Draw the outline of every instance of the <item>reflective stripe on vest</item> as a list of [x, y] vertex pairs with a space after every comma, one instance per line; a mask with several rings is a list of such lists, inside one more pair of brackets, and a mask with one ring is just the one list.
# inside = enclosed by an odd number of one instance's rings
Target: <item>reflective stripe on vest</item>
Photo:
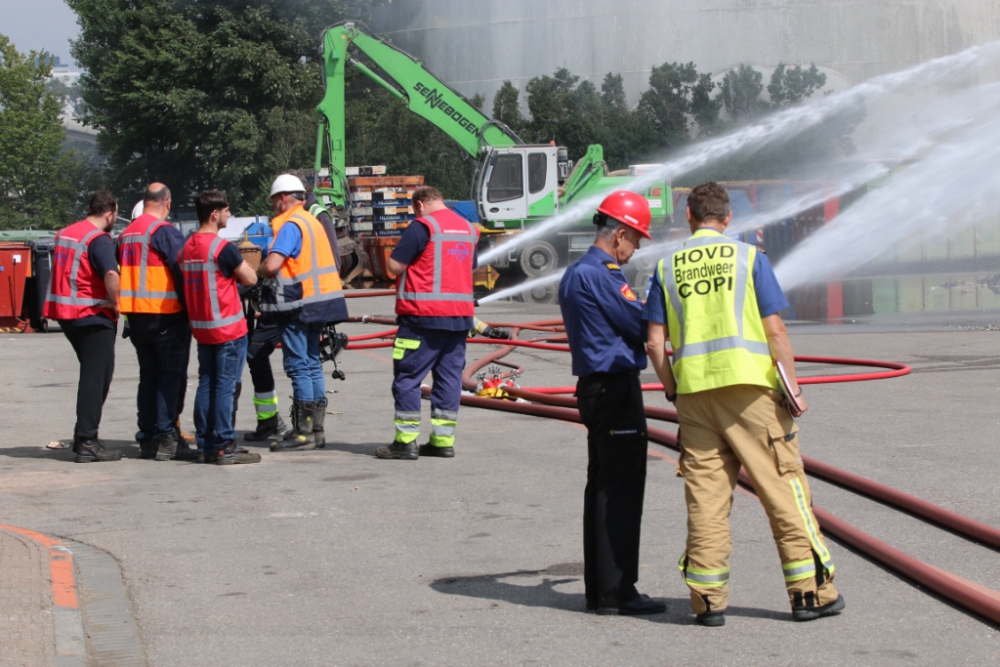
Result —
[[[151, 313], [168, 314], [180, 312], [182, 308], [176, 290], [154, 291], [147, 288], [151, 269], [162, 269], [167, 287], [173, 285], [173, 276], [166, 264], [150, 268], [149, 257], [153, 234], [168, 223], [162, 219], [151, 223], [142, 234], [132, 234], [126, 229], [119, 241], [123, 244], [120, 298], [122, 312], [131, 313]], [[136, 244], [140, 249], [140, 260], [138, 266], [138, 285], [133, 285], [133, 272], [125, 269], [137, 267], [131, 262], [132, 254], [124, 252], [125, 245]], [[157, 301], [162, 303], [150, 303]]]
[[[89, 244], [103, 232], [93, 227], [90, 223], [85, 221], [81, 221], [57, 233], [55, 239], [55, 259], [47, 288], [43, 312], [44, 317], [55, 319], [80, 319], [103, 312], [114, 322], [115, 317], [112, 311], [104, 305], [109, 301], [103, 276], [95, 276], [88, 257]], [[84, 222], [88, 229], [79, 240], [67, 237], [66, 232]], [[73, 255], [72, 260], [68, 269], [59, 257], [60, 249]], [[81, 296], [80, 277], [87, 279], [86, 287], [91, 296]], [[58, 284], [60, 288], [64, 283], [68, 283], [68, 293], [53, 293], [53, 287]]]
[[[342, 290], [337, 290], [323, 294], [321, 290], [321, 277], [328, 275], [336, 275], [339, 282], [339, 273], [335, 262], [327, 267], [319, 267], [316, 239], [313, 228], [305, 218], [295, 215], [290, 218], [285, 224], [295, 221], [299, 222], [299, 229], [304, 235], [308, 232], [310, 249], [310, 270], [294, 276], [286, 277], [280, 272], [268, 282], [276, 296], [276, 303], [264, 302], [260, 304], [262, 312], [287, 312], [301, 309], [305, 305], [344, 298]], [[312, 280], [313, 294], [306, 296], [303, 289], [303, 298], [292, 301], [283, 301], [284, 295], [284, 287], [304, 283]], [[323, 240], [327, 240], [324, 233]]]
[[[205, 260], [200, 257], [202, 244], [199, 238], [202, 234], [196, 233], [189, 238], [182, 252], [180, 265], [185, 279], [185, 294], [188, 305], [188, 315], [193, 336], [201, 344], [219, 344], [234, 340], [247, 333], [245, 317], [236, 289], [235, 280], [225, 278], [219, 269], [217, 258], [226, 240], [216, 235], [209, 243]], [[224, 289], [230, 290], [224, 309], [220, 300], [219, 285], [222, 280]], [[199, 281], [203, 287], [197, 289]]]
[[[718, 234], [696, 236], [688, 240], [682, 248], [659, 262], [657, 269], [664, 289], [673, 354], [673, 362], [679, 393], [688, 393], [737, 384], [754, 384], [777, 389], [777, 382], [770, 353], [755, 300], [747, 311], [748, 289], [752, 284], [752, 263], [756, 249]], [[733, 293], [731, 322], [721, 324], [735, 324], [735, 333], [702, 341], [698, 334], [720, 329], [732, 331], [731, 326], [719, 326], [719, 321], [706, 321], [712, 317], [726, 317], [726, 310], [717, 308], [728, 291]], [[706, 307], [709, 317], [701, 317], [690, 323], [684, 306], [686, 299], [701, 298], [711, 300]], [[698, 369], [685, 374], [686, 360], [700, 358], [699, 365], [711, 368], [711, 377], [703, 377]], [[699, 275], [678, 285], [677, 274], [693, 269]], [[701, 263], [709, 254], [715, 246], [719, 261], [710, 266]], [[689, 251], [705, 247], [706, 251], [691, 267]], [[714, 360], [713, 356], [725, 355], [734, 349], [748, 356]], [[684, 255], [684, 268], [679, 268], [676, 258]], [[734, 253], [724, 257], [725, 248], [732, 248]], [[748, 336], [748, 325], [755, 336]], [[670, 314], [677, 319], [671, 323]]]
[[56, 238], [55, 246], [75, 250], [69, 277], [70, 287], [70, 296], [56, 295], [51, 293], [52, 282], [49, 283], [46, 301], [73, 306], [95, 306], [102, 303], [105, 299], [84, 298], [79, 296], [79, 290], [78, 277], [82, 259], [88, 250], [89, 243], [101, 232], [95, 228], [92, 232], [87, 233], [80, 241], [69, 239], [60, 236]]
[[428, 214], [422, 218], [428, 221], [432, 227], [427, 247], [433, 247], [434, 258], [433, 275], [433, 286], [431, 292], [415, 292], [406, 290], [406, 271], [399, 279], [397, 296], [400, 300], [411, 301], [437, 301], [460, 302], [474, 302], [473, 292], [465, 293], [442, 292], [442, 281], [443, 243], [450, 242], [476, 243], [477, 239], [475, 227], [466, 221], [469, 228], [469, 234], [442, 233], [440, 225], [433, 214]]

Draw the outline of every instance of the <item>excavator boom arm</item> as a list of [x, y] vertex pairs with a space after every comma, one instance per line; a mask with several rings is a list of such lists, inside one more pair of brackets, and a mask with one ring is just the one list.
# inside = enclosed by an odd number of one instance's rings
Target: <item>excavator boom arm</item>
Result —
[[[327, 29], [323, 36], [323, 60], [325, 94], [317, 109], [322, 119], [317, 141], [316, 164], [317, 172], [322, 167], [324, 148], [329, 152], [332, 171], [330, 190], [334, 203], [342, 205], [346, 196], [342, 183], [334, 182], [345, 174], [345, 95], [344, 90], [346, 65], [350, 64], [404, 102], [410, 111], [425, 119], [445, 133], [475, 159], [479, 158], [484, 147], [504, 147], [523, 143], [509, 128], [488, 118], [467, 99], [429, 72], [418, 59], [368, 33], [358, 22], [344, 22]], [[366, 58], [379, 72], [366, 63], [352, 57], [349, 47]]]

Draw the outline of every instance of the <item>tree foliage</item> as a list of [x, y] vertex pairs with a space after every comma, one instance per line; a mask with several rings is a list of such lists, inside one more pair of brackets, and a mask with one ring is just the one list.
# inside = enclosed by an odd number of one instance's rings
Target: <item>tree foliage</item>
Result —
[[323, 93], [316, 41], [323, 27], [343, 18], [364, 18], [380, 0], [66, 0], [77, 14], [82, 33], [73, 46], [73, 57], [88, 71], [81, 79], [86, 110], [82, 120], [99, 130], [99, 147], [107, 159], [110, 179], [118, 192], [137, 194], [148, 181], [161, 180], [173, 188], [179, 201], [205, 187], [218, 187], [227, 191], [237, 212], [260, 210], [267, 185], [274, 175], [288, 169], [311, 164], [315, 141], [315, 106]]
[[[779, 139], [759, 151], [735, 155], [724, 163], [691, 175], [692, 181], [708, 177], [720, 180], [791, 179], [798, 177], [809, 166], [851, 155], [855, 150], [851, 137], [856, 127], [867, 116], [864, 106], [859, 104], [827, 119], [823, 122], [798, 134]], [[827, 78], [813, 63], [807, 68], [780, 63], [771, 74], [764, 96], [763, 74], [745, 63], [726, 72], [720, 85], [720, 98], [729, 120], [728, 126], [731, 130], [755, 122], [767, 114], [781, 111], [805, 102], [826, 84]]]
[[0, 35], [0, 229], [10, 229], [59, 227], [79, 217], [84, 190], [91, 184], [93, 174], [75, 153], [63, 149], [65, 131], [59, 118], [63, 103], [61, 96], [47, 89], [46, 83], [51, 71], [51, 60], [38, 53], [20, 54], [6, 36]]

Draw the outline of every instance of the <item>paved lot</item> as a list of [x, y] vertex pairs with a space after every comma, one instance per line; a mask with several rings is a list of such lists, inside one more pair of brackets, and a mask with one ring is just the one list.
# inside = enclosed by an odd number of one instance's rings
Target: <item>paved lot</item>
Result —
[[[372, 451], [391, 438], [390, 355], [386, 349], [344, 353], [348, 381], [333, 383], [327, 431], [326, 451], [264, 455], [259, 465], [228, 467], [137, 460], [133, 442], [137, 369], [130, 343], [119, 340], [116, 378], [105, 411], [101, 437], [127, 450], [122, 462], [87, 466], [70, 463], [71, 454], [43, 449], [47, 442], [71, 436], [77, 365], [70, 347], [60, 334], [0, 337], [0, 522], [90, 544], [113, 554], [121, 566], [149, 664], [158, 667], [197, 665], [993, 665], [1000, 654], [999, 629], [956, 609], [837, 543], [831, 545], [848, 608], [843, 616], [808, 624], [791, 624], [778, 561], [764, 514], [756, 500], [738, 494], [733, 511], [734, 555], [729, 625], [719, 630], [695, 626], [675, 564], [685, 536], [684, 492], [668, 451], [651, 446], [639, 590], [669, 599], [669, 613], [641, 619], [584, 614], [580, 520], [586, 455], [582, 427], [527, 417], [462, 408], [455, 460], [378, 461]], [[801, 421], [804, 453], [909, 492], [993, 525], [1000, 525], [1000, 460], [995, 449], [1000, 422], [1000, 332], [953, 327], [954, 320], [932, 330], [904, 325], [794, 328], [796, 353], [878, 358], [911, 363], [916, 373], [889, 381], [809, 387], [811, 413]], [[906, 553], [1000, 591], [999, 554], [816, 480], [814, 502]], [[515, 356], [527, 369], [524, 386], [571, 384], [568, 355], [535, 351]], [[524, 321], [558, 316], [558, 307], [503, 303], [482, 308], [485, 319]], [[389, 314], [391, 299], [351, 301], [352, 314]], [[253, 426], [249, 389], [241, 399], [239, 425]], [[278, 384], [285, 408], [291, 385], [283, 377]], [[371, 326], [350, 325], [348, 333], [371, 332]], [[470, 346], [470, 360], [491, 348]]]

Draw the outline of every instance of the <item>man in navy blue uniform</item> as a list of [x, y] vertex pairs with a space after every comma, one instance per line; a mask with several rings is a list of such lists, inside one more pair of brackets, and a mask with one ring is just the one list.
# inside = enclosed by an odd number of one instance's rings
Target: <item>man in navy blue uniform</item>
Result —
[[576, 395], [581, 418], [588, 431], [588, 466], [584, 505], [584, 574], [587, 608], [601, 614], [639, 615], [665, 612], [666, 604], [637, 592], [641, 517], [643, 507], [647, 451], [647, 430], [639, 373], [646, 365], [646, 324], [642, 319], [642, 306], [628, 284], [619, 265], [627, 263], [644, 238], [649, 239], [650, 210], [646, 198], [632, 192], [616, 191], [604, 199], [593, 219], [598, 228], [595, 241], [586, 254], [567, 269], [560, 284], [559, 299], [571, 351], [573, 373], [578, 379]]
[[[462, 387], [461, 375], [465, 365], [466, 338], [474, 326], [473, 271], [477, 262], [478, 230], [470, 223], [446, 207], [438, 189], [424, 186], [412, 194], [412, 205], [417, 219], [408, 225], [388, 261], [389, 270], [399, 276], [396, 310], [399, 327], [394, 343], [393, 356], [394, 363], [395, 435], [393, 444], [376, 449], [377, 458], [413, 460], [420, 456], [453, 457], [456, 425]], [[421, 418], [421, 383], [430, 371], [434, 377], [431, 395], [431, 433], [429, 443], [417, 447]]]

